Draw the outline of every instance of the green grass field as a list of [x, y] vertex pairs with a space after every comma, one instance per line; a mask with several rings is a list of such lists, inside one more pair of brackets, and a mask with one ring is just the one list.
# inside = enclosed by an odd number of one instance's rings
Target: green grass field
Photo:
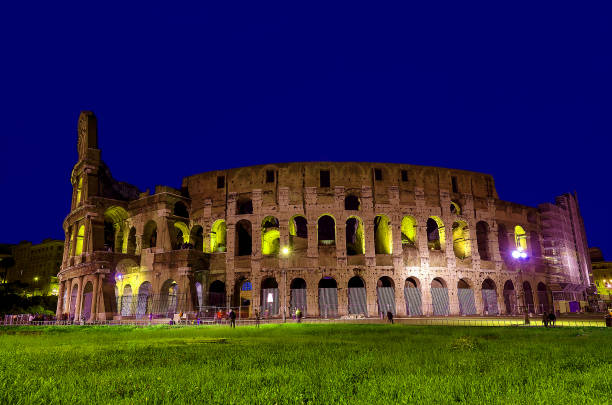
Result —
[[612, 401], [612, 330], [601, 328], [508, 328], [338, 324], [333, 325], [282, 324], [232, 329], [225, 327], [19, 327], [0, 328], [0, 403], [307, 403], [446, 403], [453, 402], [486, 403], [607, 403]]

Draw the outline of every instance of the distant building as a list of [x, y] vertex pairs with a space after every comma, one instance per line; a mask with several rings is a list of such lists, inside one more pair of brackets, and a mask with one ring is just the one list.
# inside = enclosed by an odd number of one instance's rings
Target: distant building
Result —
[[0, 260], [0, 279], [4, 282], [14, 282], [18, 281], [23, 283], [28, 284], [30, 292], [34, 294], [53, 295], [57, 295], [57, 275], [61, 265], [63, 254], [63, 241], [51, 239], [45, 239], [39, 244], [33, 244], [28, 241], [23, 241], [15, 245], [0, 245], [0, 258], [3, 261], [10, 258], [14, 261], [10, 267], [4, 267]]
[[594, 247], [589, 249], [590, 256], [592, 264], [592, 274], [591, 276], [596, 287], [600, 300], [612, 302], [612, 262], [604, 260], [603, 254], [599, 248]]

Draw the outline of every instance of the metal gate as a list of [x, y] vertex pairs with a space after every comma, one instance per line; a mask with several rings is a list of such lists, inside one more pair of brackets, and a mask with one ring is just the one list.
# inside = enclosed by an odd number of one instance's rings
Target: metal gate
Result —
[[367, 316], [367, 308], [366, 293], [366, 289], [362, 287], [357, 287], [355, 288], [348, 288], [349, 314], [363, 314]]
[[471, 289], [462, 288], [458, 288], [458, 294], [460, 313], [462, 315], [473, 315], [477, 313], [475, 304], [474, 291]]
[[305, 317], [307, 308], [306, 301], [306, 289], [302, 288], [303, 289], [290, 289], [290, 310], [292, 313], [295, 309], [299, 309]]
[[516, 297], [515, 290], [503, 290], [504, 301], [506, 309], [506, 313], [509, 314], [515, 314], [517, 311], [517, 301]]
[[379, 313], [385, 314], [390, 311], [394, 315], [396, 314], [394, 288], [392, 287], [377, 287], [378, 309]]
[[439, 316], [445, 316], [449, 315], [449, 302], [448, 289], [446, 288], [432, 287], [431, 290], [432, 302], [433, 310], [433, 314]]
[[332, 317], [336, 317], [338, 314], [338, 305], [337, 288], [319, 288], [319, 306], [320, 316], [325, 318]]
[[482, 289], [483, 308], [484, 314], [489, 315], [495, 315], [499, 314], [497, 299], [497, 295], [496, 290], [492, 289]]
[[275, 316], [279, 314], [279, 292], [278, 288], [268, 288], [266, 289], [262, 289], [261, 303], [262, 313], [263, 316]]
[[422, 302], [420, 290], [417, 288], [404, 288], [404, 293], [406, 304], [406, 312], [411, 316], [422, 316], [423, 312], [422, 311]]
[[83, 305], [82, 309], [81, 318], [88, 321], [91, 315], [91, 310], [92, 304], [93, 292], [83, 293]]

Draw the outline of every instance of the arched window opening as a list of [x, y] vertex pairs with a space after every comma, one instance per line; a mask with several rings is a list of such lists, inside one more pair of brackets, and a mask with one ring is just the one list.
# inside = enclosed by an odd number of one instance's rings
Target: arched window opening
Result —
[[104, 250], [108, 251], [112, 251], [120, 253], [127, 253], [127, 240], [124, 236], [124, 231], [127, 227], [126, 221], [128, 217], [128, 213], [124, 208], [117, 206], [113, 206], [106, 209], [104, 213]]
[[217, 281], [212, 282], [209, 288], [208, 305], [214, 307], [222, 307], [226, 306], [226, 292], [225, 283], [219, 280], [215, 280]]
[[533, 230], [530, 234], [531, 244], [530, 242], [531, 248], [531, 256], [534, 257], [541, 257], [542, 255], [541, 249], [540, 240], [538, 233], [534, 231]]
[[528, 281], [524, 281], [523, 283], [524, 303], [525, 307], [526, 305], [526, 310], [530, 313], [535, 313], [535, 308], [534, 304], [533, 295], [530, 283]]
[[76, 205], [79, 205], [81, 202], [82, 194], [83, 178], [81, 175], [78, 180], [77, 187]]
[[177, 309], [177, 304], [178, 286], [176, 282], [171, 279], [167, 279], [162, 285], [160, 292], [160, 312], [166, 316], [172, 318]]
[[307, 302], [306, 293], [306, 282], [301, 278], [296, 278], [291, 281], [290, 288], [290, 313], [293, 314], [299, 309], [302, 313], [302, 317], [306, 315]]
[[185, 218], [189, 218], [189, 214], [186, 206], [183, 202], [179, 201], [180, 202], [175, 203], [173, 212], [175, 216], [183, 217]]
[[143, 248], [152, 248], [156, 247], [157, 237], [157, 225], [155, 221], [151, 220], [146, 223], [144, 228], [143, 239], [142, 244], [143, 242]]
[[401, 233], [402, 245], [414, 246], [416, 242], [417, 226], [416, 221], [413, 217], [409, 216], [405, 216], [402, 220], [401, 225]]
[[332, 317], [336, 317], [338, 314], [338, 308], [337, 285], [336, 281], [330, 277], [325, 277], [320, 280], [318, 285], [319, 293], [319, 313], [321, 317], [325, 318]]
[[193, 248], [199, 251], [203, 251], [203, 230], [202, 226], [196, 225], [191, 230], [190, 243], [192, 244]]
[[451, 214], [455, 215], [459, 215], [461, 214], [461, 210], [460, 206], [457, 202], [453, 201], [451, 201], [450, 204], [450, 210]]
[[470, 287], [470, 286], [465, 280], [461, 279], [458, 283], [458, 288], [463, 289], [469, 289]]
[[140, 318], [147, 314], [151, 313], [152, 299], [152, 286], [150, 282], [146, 281], [140, 285], [138, 292], [138, 301], [136, 315]]
[[476, 231], [478, 252], [481, 260], [492, 260], [489, 252], [489, 227], [487, 223], [483, 221], [479, 221], [476, 225]]
[[132, 289], [130, 284], [124, 286], [123, 291], [121, 298], [120, 312], [121, 316], [130, 316], [133, 314], [132, 299]]
[[290, 219], [289, 224], [289, 240], [290, 246], [292, 251], [303, 251], [307, 250], [308, 242], [307, 238], [308, 234], [307, 226], [307, 222], [306, 218], [300, 215], [296, 215]]
[[387, 276], [382, 276], [377, 282], [377, 291], [378, 313], [384, 316], [389, 312], [395, 315], [396, 314], [395, 299], [394, 283], [392, 279]]
[[426, 229], [428, 240], [428, 248], [431, 250], [442, 250], [445, 243], [445, 236], [444, 227], [443, 223], [441, 219], [437, 217], [431, 217], [427, 219]]
[[515, 244], [517, 249], [522, 251], [526, 251], [527, 249], [527, 236], [525, 231], [521, 226], [517, 225], [516, 227], [515, 225]]
[[410, 316], [422, 316], [422, 303], [421, 292], [419, 286], [418, 280], [414, 277], [410, 277], [405, 280], [404, 287], [404, 295], [406, 306], [406, 313]]
[[253, 213], [253, 207], [252, 200], [249, 198], [239, 198], [236, 205], [237, 209], [236, 215], [240, 215], [251, 214]]
[[[219, 252], [226, 252], [226, 224], [225, 220], [220, 219], [215, 221], [211, 229], [210, 242], [210, 248], [212, 253]], [[250, 231], [250, 225], [249, 228]]]
[[360, 200], [358, 196], [349, 194], [345, 196], [345, 210], [359, 210], [360, 208]]
[[190, 235], [189, 230], [186, 224], [180, 221], [174, 222], [174, 242], [173, 246], [174, 250], [187, 249], [191, 247], [190, 242]]
[[324, 215], [319, 218], [317, 225], [318, 237], [318, 242], [319, 246], [335, 246], [335, 222], [333, 218], [329, 215]]
[[362, 315], [367, 316], [367, 305], [365, 284], [363, 280], [358, 276], [354, 276], [349, 280], [348, 285], [348, 310], [349, 314]]
[[497, 301], [497, 293], [495, 283], [490, 279], [488, 278], [483, 281], [482, 286], [482, 290], [483, 309], [484, 315], [496, 315], [499, 313]]
[[262, 255], [278, 255], [280, 248], [280, 236], [279, 223], [278, 219], [272, 216], [267, 216], [262, 222], [261, 234], [262, 242]]
[[365, 243], [364, 230], [362, 222], [360, 218], [356, 217], [350, 217], [346, 222], [346, 252], [348, 256], [357, 255], [361, 255], [365, 254]]
[[93, 285], [89, 280], [83, 289], [81, 309], [81, 319], [88, 321], [91, 316], [92, 303], [93, 293]]
[[250, 221], [246, 220], [240, 220], [236, 225], [236, 233], [235, 231], [236, 244], [235, 242], [236, 247], [235, 252], [236, 256], [250, 256], [252, 253], [252, 229]]
[[131, 227], [128, 238], [127, 250], [126, 253], [133, 255], [135, 254], [136, 248], [136, 231], [135, 227]]
[[506, 309], [506, 314], [513, 314], [517, 313], [518, 308], [517, 307], [517, 299], [516, 294], [514, 290], [514, 286], [511, 280], [507, 280], [504, 285], [503, 294], [505, 307]]
[[457, 286], [458, 290], [458, 297], [460, 313], [462, 315], [473, 315], [477, 313], [475, 303], [475, 299], [474, 292], [469, 281], [465, 279], [460, 279]]
[[80, 256], [83, 252], [83, 247], [85, 232], [85, 226], [81, 225], [78, 229], [76, 241], [75, 254], [75, 256]]
[[467, 223], [463, 221], [457, 221], [452, 224], [453, 248], [456, 257], [460, 259], [464, 259], [471, 256], [471, 248], [469, 230]]
[[235, 284], [234, 301], [234, 306], [240, 306], [240, 311], [242, 316], [247, 317], [250, 315], [252, 294], [252, 282], [242, 276]]
[[112, 222], [104, 220], [104, 250], [107, 251], [115, 251], [115, 227], [114, 227]]
[[498, 224], [498, 241], [499, 249], [500, 253], [506, 253], [508, 250], [508, 242], [507, 231], [505, 225], [501, 224]]
[[392, 254], [392, 231], [390, 222], [389, 218], [385, 215], [377, 215], [374, 220], [375, 253], [378, 254]]
[[446, 283], [443, 279], [439, 278], [434, 278], [431, 283], [431, 290], [432, 304], [433, 314], [437, 316], [445, 316], [449, 315], [449, 300], [448, 289]]
[[275, 278], [267, 278], [262, 281], [261, 288], [261, 307], [263, 312], [262, 314], [264, 317], [275, 316], [279, 314], [280, 303], [279, 302], [279, 295], [278, 284]]

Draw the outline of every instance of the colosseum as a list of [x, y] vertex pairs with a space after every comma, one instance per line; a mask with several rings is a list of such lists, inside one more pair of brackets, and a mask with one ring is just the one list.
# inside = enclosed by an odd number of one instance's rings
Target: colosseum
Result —
[[60, 286], [57, 315], [90, 322], [114, 319], [168, 319], [181, 312], [190, 317], [210, 316], [223, 308], [235, 308], [241, 317], [287, 317], [299, 307], [307, 317], [379, 316], [390, 311], [400, 317], [421, 316], [497, 315], [537, 312], [568, 304], [585, 306], [590, 267], [584, 228], [575, 193], [559, 195], [554, 202], [531, 207], [499, 199], [492, 176], [469, 171], [404, 164], [335, 162], [281, 163], [206, 172], [183, 178], [181, 189], [158, 185], [153, 193], [113, 179], [98, 147], [96, 116], [86, 110], [78, 119], [78, 160], [71, 175], [73, 190], [71, 210], [64, 222], [65, 250], [59, 278]]

